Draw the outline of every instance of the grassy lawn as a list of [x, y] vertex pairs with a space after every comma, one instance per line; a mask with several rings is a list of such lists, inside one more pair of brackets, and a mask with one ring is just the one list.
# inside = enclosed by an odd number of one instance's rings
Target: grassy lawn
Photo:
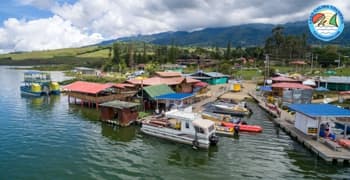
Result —
[[11, 57], [13, 61], [14, 60], [36, 59], [47, 59], [57, 57], [65, 57], [67, 56], [74, 57], [85, 52], [93, 51], [97, 49], [99, 47], [95, 46], [88, 46], [90, 47], [74, 48], [68, 48], [55, 50], [39, 51], [26, 52], [20, 53], [0, 54], [0, 59], [2, 58], [6, 58]]

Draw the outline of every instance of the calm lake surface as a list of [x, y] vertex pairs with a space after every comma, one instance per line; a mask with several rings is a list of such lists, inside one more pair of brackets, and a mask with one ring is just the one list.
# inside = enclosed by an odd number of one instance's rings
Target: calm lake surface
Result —
[[[254, 111], [253, 115], [245, 119], [251, 124], [257, 124], [263, 126], [264, 130], [262, 134], [241, 134], [239, 140], [227, 137], [221, 137], [218, 146], [205, 151], [194, 150], [189, 146], [174, 143], [141, 134], [138, 127], [119, 128], [99, 122], [99, 114], [94, 110], [68, 104], [66, 95], [32, 99], [21, 97], [19, 89], [20, 84], [23, 79], [23, 71], [10, 69], [0, 66], [0, 143], [0, 179], [220, 179], [350, 179], [350, 166], [328, 164], [324, 161], [318, 158], [279, 129], [269, 120], [270, 117], [253, 103], [248, 104]], [[62, 80], [64, 74], [55, 72], [52, 76], [54, 80]]]

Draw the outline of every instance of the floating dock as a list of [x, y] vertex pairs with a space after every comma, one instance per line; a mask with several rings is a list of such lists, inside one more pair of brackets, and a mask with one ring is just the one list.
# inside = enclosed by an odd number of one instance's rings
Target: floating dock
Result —
[[344, 148], [340, 148], [336, 150], [332, 149], [322, 142], [316, 140], [311, 136], [306, 135], [294, 127], [293, 116], [287, 112], [281, 109], [277, 108], [278, 109], [268, 107], [266, 103], [263, 100], [263, 98], [256, 95], [255, 92], [249, 92], [250, 96], [257, 101], [259, 106], [274, 117], [273, 120], [276, 124], [288, 134], [295, 140], [296, 140], [310, 150], [323, 159], [328, 162], [340, 163], [349, 164], [350, 160], [350, 150]]

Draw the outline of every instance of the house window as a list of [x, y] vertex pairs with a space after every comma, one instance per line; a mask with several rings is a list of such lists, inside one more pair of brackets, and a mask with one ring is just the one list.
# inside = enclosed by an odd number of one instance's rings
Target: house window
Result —
[[188, 130], [189, 127], [189, 123], [187, 122], [186, 121], [185, 126]]

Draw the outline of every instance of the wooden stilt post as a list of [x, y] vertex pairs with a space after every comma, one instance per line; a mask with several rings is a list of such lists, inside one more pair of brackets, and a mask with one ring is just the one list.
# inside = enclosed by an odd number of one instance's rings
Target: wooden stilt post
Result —
[[317, 135], [316, 138], [317, 136], [317, 141], [319, 141], [320, 128], [321, 122], [321, 118], [319, 117], [315, 119], [319, 120], [318, 121]]
[[76, 97], [74, 97], [74, 104], [76, 105], [77, 104]]
[[70, 96], [68, 94], [68, 104], [70, 104]]
[[347, 124], [345, 124], [344, 135], [344, 139], [346, 139], [347, 133], [347, 126], [348, 128]]

